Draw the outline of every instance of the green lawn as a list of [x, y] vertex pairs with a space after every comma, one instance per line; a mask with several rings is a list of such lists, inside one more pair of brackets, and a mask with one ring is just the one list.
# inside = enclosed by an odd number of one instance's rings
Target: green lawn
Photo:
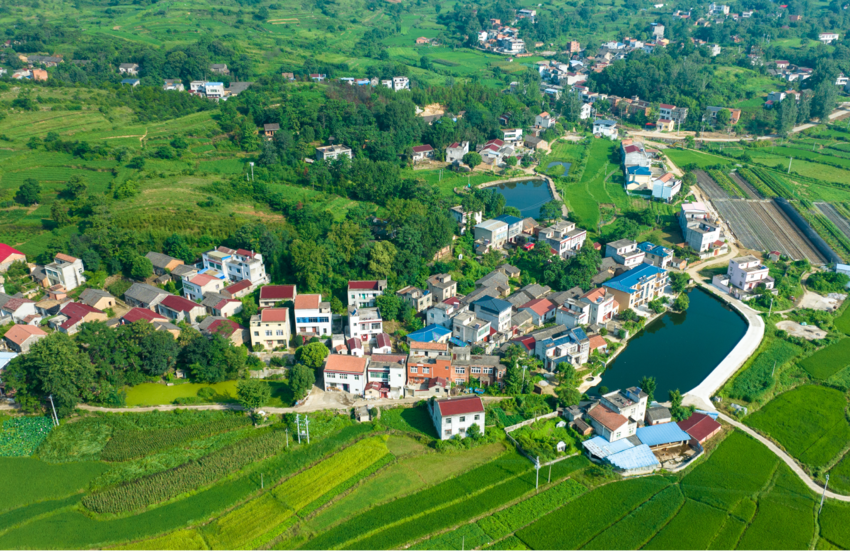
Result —
[[806, 385], [784, 393], [747, 418], [746, 423], [773, 438], [798, 460], [815, 468], [828, 464], [850, 441], [850, 428], [846, 416], [847, 401], [844, 393], [830, 388], [812, 385]]

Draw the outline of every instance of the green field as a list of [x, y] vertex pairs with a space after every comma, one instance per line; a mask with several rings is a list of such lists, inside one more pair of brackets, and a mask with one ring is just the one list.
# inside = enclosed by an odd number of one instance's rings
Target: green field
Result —
[[807, 372], [817, 379], [827, 379], [850, 365], [850, 339], [844, 339], [822, 349], [800, 362], [800, 366], [804, 368]]
[[817, 467], [827, 464], [845, 447], [850, 437], [850, 428], [845, 411], [847, 403], [844, 393], [826, 387], [806, 385], [782, 394], [746, 419], [747, 424], [770, 436], [782, 445], [788, 452], [802, 463]]

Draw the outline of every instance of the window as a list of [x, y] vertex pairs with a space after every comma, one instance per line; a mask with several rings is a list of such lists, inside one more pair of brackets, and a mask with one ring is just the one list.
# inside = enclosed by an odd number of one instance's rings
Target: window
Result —
[[466, 370], [465, 371], [465, 367], [457, 367], [455, 368], [456, 374], [465, 374]]
[[410, 368], [410, 372], [413, 373], [418, 373], [418, 367], [416, 366], [411, 366]]
[[474, 414], [474, 420], [477, 421], [478, 421], [480, 416], [478, 415], [480, 414], [476, 414], [475, 416]]
[[359, 375], [354, 375], [354, 379], [355, 381], [359, 381]]
[[282, 336], [284, 335], [284, 331], [279, 329], [277, 330], [276, 331], [276, 336]]
[[479, 367], [472, 367], [471, 369], [471, 373], [474, 374], [480, 374], [481, 372], [481, 368]]
[[451, 429], [447, 429], [446, 431], [445, 429], [445, 435], [447, 436], [451, 436], [452, 432]]
[[270, 330], [266, 330], [265, 332], [266, 336], [272, 336], [272, 333], [274, 333]]
[[451, 424], [452, 419], [449, 417], [448, 416], [445, 420], [445, 424]]
[[492, 374], [493, 372], [493, 368], [484, 368], [483, 371], [484, 374]]
[[254, 334], [254, 336], [258, 336], [260, 335], [259, 332], [260, 331], [255, 331]]
[[345, 379], [343, 380], [347, 379], [348, 376], [345, 374], [340, 374], [339, 377], [341, 379]]
[[461, 416], [459, 420], [461, 423], [465, 422], [465, 416]]
[[617, 438], [619, 438], [621, 434], [619, 431], [615, 434], [616, 439]]

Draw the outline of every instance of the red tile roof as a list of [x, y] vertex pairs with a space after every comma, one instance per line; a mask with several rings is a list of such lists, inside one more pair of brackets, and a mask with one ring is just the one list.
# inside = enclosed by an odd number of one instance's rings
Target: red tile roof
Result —
[[499, 139], [494, 139], [489, 141], [484, 145], [496, 145], [499, 147], [503, 146], [505, 143], [503, 140]]
[[338, 354], [332, 354], [327, 357], [326, 362], [324, 367], [324, 371], [338, 372], [359, 374], [363, 374], [365, 371], [368, 360], [369, 361], [367, 357], [361, 357]]
[[8, 245], [0, 243], [0, 263], [4, 262], [12, 255], [19, 255], [26, 256], [21, 252]]
[[140, 320], [144, 320], [150, 322], [157, 320], [167, 321], [167, 318], [146, 308], [133, 308], [124, 315], [121, 319], [126, 323], [133, 323]]
[[529, 351], [533, 351], [536, 343], [536, 339], [532, 336], [524, 336], [511, 342], [517, 342], [521, 344]]
[[594, 335], [589, 338], [589, 346], [591, 351], [599, 348], [603, 348], [607, 346], [607, 344], [605, 340], [602, 336], [598, 335]]
[[314, 309], [318, 309], [321, 301], [321, 295], [317, 294], [307, 294], [303, 295], [300, 295], [295, 298], [294, 305], [294, 310]]
[[12, 298], [6, 302], [3, 306], [3, 310], [11, 312], [16, 312], [22, 305], [30, 303], [34, 303], [34, 301], [28, 299], [20, 298]]
[[33, 336], [45, 336], [48, 334], [38, 327], [27, 325], [14, 325], [5, 333], [5, 338], [20, 346]]
[[288, 312], [288, 308], [267, 308], [262, 310], [260, 314], [262, 322], [285, 322], [289, 320]]
[[228, 337], [242, 328], [236, 323], [230, 320], [225, 319], [221, 320], [215, 320], [207, 327], [207, 332], [211, 334], [216, 333]]
[[441, 416], [449, 416], [484, 412], [484, 406], [479, 396], [471, 396], [457, 399], [438, 400], [436, 403], [439, 409]]
[[391, 341], [389, 335], [385, 333], [381, 333], [376, 336], [376, 347], [380, 348], [387, 347], [391, 347]]
[[189, 312], [193, 309], [201, 306], [188, 299], [174, 295], [169, 295], [159, 303], [163, 306], [175, 311]]
[[260, 300], [291, 300], [295, 297], [296, 289], [296, 285], [268, 285], [260, 288]]
[[213, 281], [218, 279], [207, 274], [198, 274], [191, 279], [190, 278], [190, 283], [203, 287]]
[[415, 146], [411, 149], [416, 153], [420, 153], [424, 152], [433, 151], [433, 147], [429, 145], [425, 145]]
[[437, 351], [448, 351], [448, 343], [430, 342], [421, 342], [415, 341], [410, 343], [410, 349]]
[[78, 260], [74, 257], [63, 253], [58, 253], [55, 255], [55, 259], [58, 259], [67, 262], [72, 263]]
[[256, 254], [252, 252], [244, 249], [237, 249], [236, 252], [238, 255], [249, 258], [253, 258]]
[[677, 423], [680, 428], [698, 441], [702, 442], [711, 436], [716, 432], [721, 429], [721, 425], [717, 421], [706, 415], [698, 413], [694, 413], [687, 419]]
[[442, 377], [437, 377], [429, 379], [428, 384], [429, 389], [439, 386], [445, 388], [449, 386], [447, 380]]
[[623, 416], [601, 405], [597, 405], [588, 411], [588, 415], [609, 430], [613, 431], [628, 423], [628, 420]]
[[378, 290], [379, 285], [379, 281], [375, 280], [369, 281], [349, 281], [348, 288], [349, 289], [374, 290]]
[[540, 316], [543, 316], [555, 308], [555, 304], [549, 300], [544, 298], [539, 298], [528, 302], [519, 307], [521, 309], [526, 308], [530, 309]]
[[659, 108], [668, 109], [675, 109], [675, 107], [674, 105], [666, 104], [661, 104], [660, 103]]
[[233, 295], [241, 291], [250, 287], [251, 285], [251, 280], [245, 279], [222, 289]]
[[68, 317], [68, 319], [60, 325], [61, 328], [68, 329], [81, 322], [86, 315], [90, 313], [101, 313], [103, 311], [81, 303], [71, 302], [66, 305], [61, 311], [60, 313]]

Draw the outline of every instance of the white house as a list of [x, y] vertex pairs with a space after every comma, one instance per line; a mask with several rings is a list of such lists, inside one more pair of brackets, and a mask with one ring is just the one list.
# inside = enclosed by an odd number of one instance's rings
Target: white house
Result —
[[119, 74], [127, 74], [135, 76], [138, 75], [139, 69], [139, 65], [135, 63], [123, 63], [119, 65]]
[[626, 239], [622, 239], [606, 244], [605, 257], [610, 257], [630, 269], [642, 263], [644, 259], [645, 255], [644, 251], [640, 250], [634, 240]]
[[580, 110], [580, 119], [585, 120], [589, 119], [592, 115], [593, 108], [591, 103], [582, 103]]
[[367, 356], [361, 357], [343, 354], [329, 354], [326, 359], [323, 371], [324, 391], [339, 390], [356, 395], [362, 396], [367, 382], [367, 371], [371, 358]]
[[237, 282], [245, 280], [249, 280], [253, 286], [269, 283], [270, 279], [266, 273], [262, 255], [254, 252], [243, 249], [234, 250], [223, 246], [214, 249], [203, 253], [202, 259], [205, 270], [215, 270], [223, 274], [226, 279], [232, 282]]
[[435, 428], [441, 440], [447, 440], [457, 436], [462, 438], [466, 436], [467, 432], [472, 425], [476, 425], [483, 436], [485, 429], [485, 415], [484, 408], [481, 398], [477, 396], [467, 396], [459, 398], [429, 401], [429, 407]]
[[321, 294], [299, 294], [294, 300], [295, 330], [295, 334], [314, 336], [327, 336], [332, 334], [332, 315], [329, 302], [322, 302], [322, 298]]
[[745, 291], [751, 291], [761, 285], [763, 285], [768, 289], [774, 288], [774, 279], [770, 277], [768, 268], [762, 264], [761, 260], [751, 255], [747, 255], [732, 259], [729, 264], [727, 272], [731, 285]]
[[462, 234], [464, 234], [469, 223], [480, 224], [483, 220], [483, 212], [481, 211], [467, 213], [463, 210], [462, 206], [458, 205], [450, 208], [449, 213], [458, 224]]
[[635, 386], [624, 390], [619, 390], [603, 395], [599, 403], [588, 410], [588, 417], [593, 427], [599, 435], [611, 442], [635, 435], [639, 423], [644, 421], [648, 395]]
[[839, 39], [839, 33], [824, 32], [819, 34], [819, 41], [825, 44], [830, 44], [834, 41]]
[[480, 239], [493, 248], [501, 248], [507, 240], [508, 236], [508, 224], [499, 220], [492, 219], [482, 222], [474, 227], [474, 237], [477, 242]]
[[317, 160], [333, 160], [341, 156], [345, 156], [352, 160], [353, 154], [351, 149], [342, 145], [329, 145], [331, 146], [316, 147], [316, 156]]
[[478, 318], [474, 312], [467, 311], [457, 314], [453, 319], [453, 337], [465, 343], [481, 343], [489, 336], [491, 327], [491, 322]]
[[658, 178], [653, 179], [651, 183], [652, 187], [652, 197], [655, 199], [661, 200], [668, 202], [681, 191], [682, 185], [682, 181], [676, 178], [672, 173], [668, 172]]
[[522, 142], [523, 130], [520, 128], [516, 128], [512, 129], [502, 129], [503, 137], [504, 141], [510, 143]]
[[382, 295], [387, 287], [387, 280], [371, 280], [367, 281], [349, 281], [348, 286], [348, 306], [350, 307], [365, 308], [376, 307], [376, 298]]
[[57, 253], [54, 258], [54, 262], [44, 266], [44, 270], [46, 277], [44, 282], [49, 282], [49, 287], [60, 283], [66, 291], [70, 291], [83, 284], [86, 280], [84, 274], [84, 265], [82, 260], [62, 253]]
[[504, 332], [510, 330], [510, 325], [512, 310], [512, 304], [507, 301], [487, 296], [475, 300], [472, 304], [473, 309], [476, 315], [483, 320], [491, 322], [491, 326], [499, 332]]
[[543, 112], [536, 116], [535, 121], [535, 126], [542, 128], [550, 128], [554, 126], [556, 121], [555, 117], [551, 116], [548, 112]]
[[462, 142], [454, 142], [446, 148], [446, 162], [448, 163], [461, 162], [463, 158], [469, 151], [469, 141], [464, 141]]
[[615, 121], [604, 119], [597, 119], [593, 125], [593, 135], [599, 137], [605, 137], [612, 140], [616, 140], [618, 136], [618, 129]]
[[349, 336], [364, 342], [374, 342], [377, 335], [383, 332], [383, 321], [380, 312], [378, 308], [358, 308], [354, 306], [348, 306], [349, 332]]
[[184, 296], [189, 299], [194, 301], [203, 300], [207, 293], [217, 293], [222, 290], [225, 285], [223, 279], [204, 273], [200, 273], [189, 277], [183, 278], [183, 288]]
[[605, 289], [600, 287], [591, 290], [579, 297], [579, 302], [589, 305], [588, 322], [591, 325], [604, 325], [609, 321], [617, 314], [618, 308], [614, 295]]
[[587, 231], [577, 227], [574, 222], [564, 220], [556, 223], [549, 227], [539, 230], [538, 235], [538, 242], [547, 243], [561, 258], [565, 259], [576, 254], [583, 246], [587, 236]]
[[415, 163], [435, 158], [434, 157], [434, 150], [432, 146], [427, 144], [425, 145], [414, 146], [412, 149], [412, 161]]
[[407, 356], [403, 354], [382, 354], [372, 353], [367, 368], [367, 386], [365, 392], [366, 397], [385, 398], [398, 398], [403, 397], [403, 388], [406, 383], [407, 361]]

